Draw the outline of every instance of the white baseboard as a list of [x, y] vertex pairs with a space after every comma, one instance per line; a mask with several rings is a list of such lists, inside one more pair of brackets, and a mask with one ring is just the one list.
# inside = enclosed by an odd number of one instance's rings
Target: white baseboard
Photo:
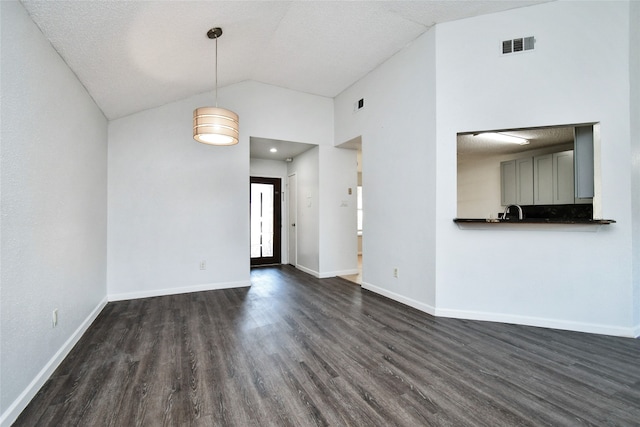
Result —
[[316, 271], [303, 266], [299, 264], [295, 266], [295, 267], [300, 270], [317, 278], [321, 278], [320, 275], [320, 273]]
[[0, 427], [8, 427], [14, 422], [45, 383], [79, 340], [106, 305], [108, 298], [104, 298], [94, 309], [41, 370], [14, 402], [4, 411], [0, 417]]
[[623, 327], [590, 323], [578, 322], [566, 320], [514, 315], [509, 314], [451, 309], [445, 309], [437, 308], [435, 316], [463, 319], [495, 322], [524, 325], [538, 327], [589, 333], [625, 337], [636, 337], [638, 330], [631, 327], [627, 328]]
[[496, 322], [531, 326], [590, 333], [623, 337], [636, 338], [640, 337], [640, 325], [629, 328], [614, 326], [554, 319], [512, 315], [500, 313], [437, 308], [373, 285], [363, 282], [361, 287], [434, 316], [439, 317], [445, 317], [461, 319]]
[[329, 278], [338, 276], [358, 274], [360, 269], [353, 269], [337, 271], [325, 272], [319, 272], [308, 268], [298, 264], [295, 267], [300, 270], [317, 278]]
[[365, 282], [363, 282], [361, 286], [363, 288], [391, 299], [432, 315], [435, 315], [435, 307], [404, 296], [387, 290], [373, 285]]
[[633, 333], [632, 333], [634, 338], [640, 338], [640, 324], [633, 328]]
[[361, 271], [356, 268], [352, 268], [354, 269], [348, 270], [331, 271], [327, 273], [320, 273], [320, 277], [321, 279], [325, 279], [329, 277], [345, 276], [349, 276], [353, 274], [357, 274]]
[[159, 289], [141, 291], [113, 294], [108, 294], [108, 301], [116, 301], [136, 299], [153, 297], [171, 295], [212, 290], [247, 287], [251, 286], [250, 281], [240, 281], [236, 282], [210, 283], [183, 287]]

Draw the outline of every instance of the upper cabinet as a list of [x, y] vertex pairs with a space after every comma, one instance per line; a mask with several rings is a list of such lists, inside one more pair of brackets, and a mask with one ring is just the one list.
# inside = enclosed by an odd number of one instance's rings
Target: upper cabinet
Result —
[[587, 199], [589, 202], [594, 196], [594, 126], [590, 125], [586, 126], [575, 126], [574, 133], [575, 177], [575, 191], [576, 203], [580, 199]]
[[553, 186], [552, 192], [553, 196], [553, 204], [573, 204], [575, 199], [574, 182], [574, 154], [573, 150], [552, 154], [553, 162], [552, 178]]
[[501, 162], [500, 166], [501, 178], [501, 205], [504, 206], [515, 204], [517, 199], [516, 194], [517, 179], [516, 168], [516, 160]]
[[529, 205], [533, 204], [534, 191], [533, 186], [533, 161], [531, 157], [526, 158], [517, 159], [501, 163], [501, 204], [504, 206], [515, 204], [524, 205]]
[[534, 174], [533, 163], [532, 158], [516, 159], [517, 181], [518, 179], [517, 188], [517, 197], [516, 204], [523, 205], [529, 205], [533, 204], [534, 194], [534, 188], [533, 184]]
[[502, 205], [506, 206], [511, 204], [530, 205], [573, 204], [575, 200], [574, 179], [574, 154], [573, 150], [559, 152], [532, 157], [526, 157], [501, 163], [501, 171]]
[[534, 176], [533, 185], [534, 197], [533, 204], [538, 205], [548, 205], [553, 204], [553, 185], [553, 154], [545, 154], [547, 155], [534, 156], [533, 161]]

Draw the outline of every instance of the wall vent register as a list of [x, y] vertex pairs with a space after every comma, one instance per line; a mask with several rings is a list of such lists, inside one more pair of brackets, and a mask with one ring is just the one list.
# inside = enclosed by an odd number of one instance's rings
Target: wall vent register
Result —
[[535, 40], [533, 36], [523, 37], [507, 40], [502, 41], [502, 54], [509, 54], [521, 52], [526, 51], [534, 50]]

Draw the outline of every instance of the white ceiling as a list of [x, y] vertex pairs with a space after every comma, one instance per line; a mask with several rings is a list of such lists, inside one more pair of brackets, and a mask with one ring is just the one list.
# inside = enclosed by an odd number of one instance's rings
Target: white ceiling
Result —
[[[287, 159], [292, 159], [306, 151], [317, 146], [313, 144], [279, 140], [256, 137], [250, 137], [250, 158], [255, 158], [269, 160], [287, 161]], [[272, 152], [271, 149], [274, 149], [278, 151]]]
[[108, 119], [114, 119], [214, 89], [214, 42], [206, 37], [207, 30], [217, 25], [225, 32], [218, 42], [218, 83], [220, 87], [246, 80], [252, 80], [328, 97], [334, 97], [437, 23], [541, 3], [548, 0], [457, 1], [131, 1], [21, 1], [34, 21], [85, 86]]
[[490, 156], [510, 154], [553, 146], [556, 146], [573, 143], [574, 139], [574, 126], [572, 125], [554, 127], [502, 130], [496, 130], [495, 132], [523, 138], [531, 142], [527, 145], [521, 145], [508, 143], [498, 142], [491, 138], [480, 133], [471, 133], [459, 134], [457, 138], [457, 152], [460, 159], [471, 159], [475, 157]]

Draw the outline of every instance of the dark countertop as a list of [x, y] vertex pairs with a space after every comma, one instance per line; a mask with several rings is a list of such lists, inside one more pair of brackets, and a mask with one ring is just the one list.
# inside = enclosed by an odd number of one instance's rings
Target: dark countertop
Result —
[[527, 218], [520, 220], [511, 218], [505, 219], [470, 218], [455, 218], [452, 220], [456, 223], [477, 223], [500, 224], [575, 224], [586, 225], [590, 224], [599, 225], [616, 223], [616, 221], [611, 219], [578, 219], [556, 218]]

